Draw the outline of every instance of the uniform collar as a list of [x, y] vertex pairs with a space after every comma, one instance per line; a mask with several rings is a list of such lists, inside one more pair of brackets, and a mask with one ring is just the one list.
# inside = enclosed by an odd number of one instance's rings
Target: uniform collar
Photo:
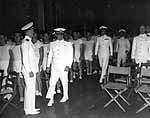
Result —
[[32, 38], [26, 35], [25, 38], [26, 40], [27, 38], [30, 42], [32, 39]]
[[65, 40], [63, 39], [61, 40], [55, 40], [58, 42], [63, 42]]
[[145, 32], [144, 34], [140, 34], [139, 36], [146, 36]]

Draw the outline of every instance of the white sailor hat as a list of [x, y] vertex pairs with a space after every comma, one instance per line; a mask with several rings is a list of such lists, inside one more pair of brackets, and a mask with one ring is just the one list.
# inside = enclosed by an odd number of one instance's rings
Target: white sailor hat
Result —
[[27, 30], [33, 27], [33, 22], [31, 22], [21, 28], [22, 32], [23, 31]]
[[104, 26], [100, 26], [99, 28], [100, 30], [104, 29], [108, 29], [108, 27]]
[[126, 32], [126, 30], [124, 29], [121, 29], [117, 32], [121, 33], [119, 32]]

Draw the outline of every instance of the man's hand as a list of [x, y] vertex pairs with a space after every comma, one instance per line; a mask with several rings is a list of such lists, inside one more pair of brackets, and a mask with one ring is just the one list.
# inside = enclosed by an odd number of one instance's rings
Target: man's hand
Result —
[[50, 73], [50, 67], [46, 67], [46, 72], [49, 73]]
[[32, 71], [30, 72], [29, 73], [29, 77], [34, 77], [34, 73]]
[[67, 66], [66, 66], [64, 71], [68, 72], [69, 71], [69, 67]]

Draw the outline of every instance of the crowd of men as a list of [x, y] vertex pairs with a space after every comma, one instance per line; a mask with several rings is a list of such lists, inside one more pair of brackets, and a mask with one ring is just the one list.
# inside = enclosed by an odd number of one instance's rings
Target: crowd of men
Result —
[[[119, 29], [117, 34], [112, 37], [108, 35], [109, 28], [105, 26], [102, 26], [94, 30], [94, 34], [88, 31], [82, 33], [80, 32], [65, 31], [66, 29], [62, 28], [58, 28], [54, 29], [54, 33], [50, 34], [46, 32], [39, 34], [34, 31], [33, 26], [33, 21], [20, 29], [24, 32], [24, 36], [19, 32], [14, 33], [10, 40], [6, 35], [0, 34], [0, 69], [4, 70], [4, 76], [6, 76], [9, 71], [15, 71], [19, 73], [18, 80], [18, 86], [19, 90], [20, 102], [24, 102], [24, 110], [26, 115], [31, 114], [38, 114], [40, 109], [35, 109], [35, 95], [42, 95], [42, 79], [45, 80], [48, 91], [46, 97], [49, 101], [48, 106], [52, 106], [54, 102], [55, 87], [57, 86], [57, 93], [60, 93], [60, 80], [63, 87], [63, 97], [60, 102], [65, 102], [69, 99], [68, 94], [68, 82], [69, 80], [72, 84], [75, 78], [83, 79], [83, 74], [85, 69], [86, 75], [89, 76], [96, 73], [101, 74], [100, 78], [99, 83], [102, 84], [107, 71], [108, 64], [112, 64], [118, 66], [126, 66], [127, 61], [132, 62], [139, 64], [144, 63], [149, 63], [150, 59], [150, 26], [141, 25], [139, 29], [139, 34], [134, 37], [127, 37], [128, 32], [124, 29]], [[83, 69], [83, 64], [87, 67]], [[6, 84], [4, 80], [2, 84]]]

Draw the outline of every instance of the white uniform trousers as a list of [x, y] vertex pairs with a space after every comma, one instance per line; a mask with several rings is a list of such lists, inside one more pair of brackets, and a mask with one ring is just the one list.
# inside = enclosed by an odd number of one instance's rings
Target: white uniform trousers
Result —
[[25, 81], [25, 88], [24, 103], [24, 111], [27, 113], [29, 113], [35, 110], [35, 97], [36, 83], [36, 73], [34, 73], [34, 77], [30, 78], [32, 77], [29, 77], [29, 74], [24, 75]]
[[98, 55], [100, 67], [102, 68], [102, 73], [101, 74], [100, 81], [101, 83], [103, 79], [105, 74], [106, 74], [106, 72], [108, 65], [109, 59], [109, 55], [104, 55], [100, 54]]
[[126, 60], [127, 55], [126, 54], [122, 54], [118, 53], [117, 60], [117, 66], [120, 67], [122, 61], [122, 65], [123, 64], [127, 61]]
[[64, 96], [63, 94], [64, 97], [68, 97], [68, 72], [67, 72], [63, 70], [56, 70], [56, 69], [52, 67], [51, 74], [50, 82], [50, 86], [47, 93], [46, 98], [51, 99], [53, 99], [53, 95], [54, 97], [56, 85], [59, 79], [61, 80], [63, 88], [63, 92]]

